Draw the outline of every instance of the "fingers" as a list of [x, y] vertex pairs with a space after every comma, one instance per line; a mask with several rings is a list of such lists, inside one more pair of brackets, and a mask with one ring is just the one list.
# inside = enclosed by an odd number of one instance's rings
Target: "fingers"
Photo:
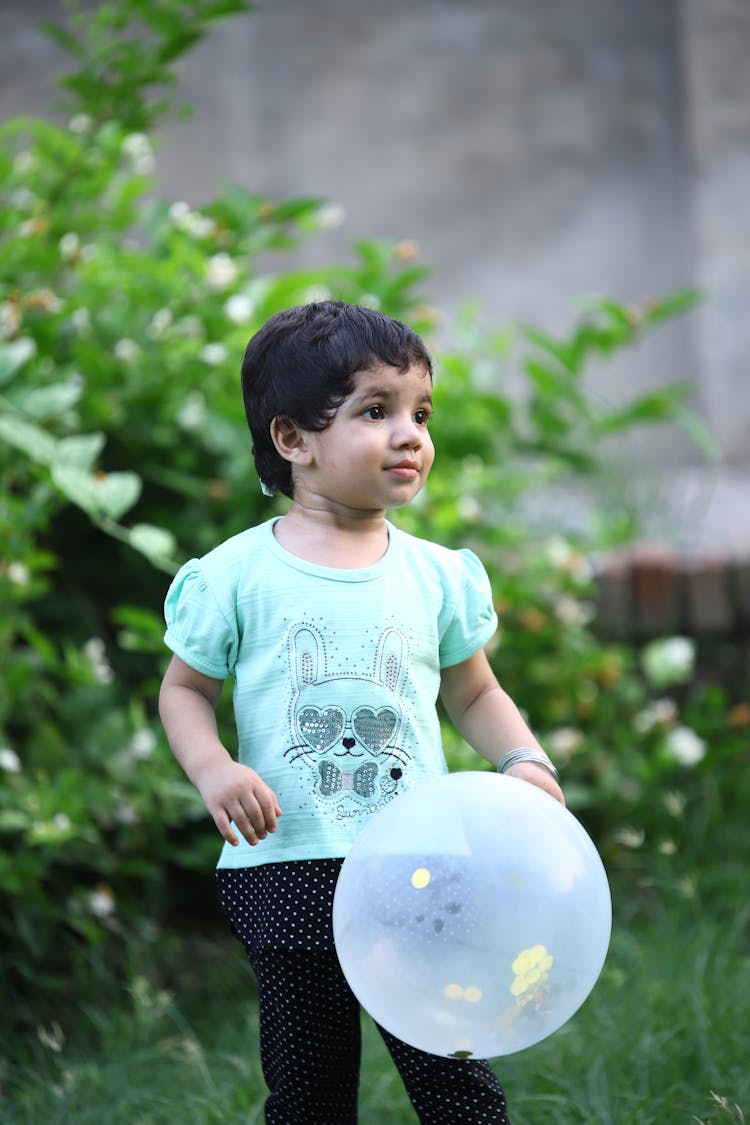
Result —
[[566, 804], [563, 792], [558, 783], [545, 767], [533, 762], [519, 762], [508, 770], [508, 774], [535, 785], [550, 795], [564, 805]]
[[276, 795], [253, 771], [245, 767], [234, 765], [230, 776], [222, 779], [224, 783], [203, 796], [220, 834], [231, 846], [236, 847], [240, 841], [238, 833], [253, 847], [277, 829], [277, 819], [282, 812]]

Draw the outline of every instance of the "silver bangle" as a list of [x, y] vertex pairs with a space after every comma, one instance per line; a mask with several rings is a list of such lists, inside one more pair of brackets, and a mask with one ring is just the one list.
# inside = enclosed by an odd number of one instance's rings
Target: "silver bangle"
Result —
[[496, 768], [498, 773], [505, 773], [513, 766], [522, 762], [530, 762], [541, 765], [547, 769], [555, 781], [559, 781], [558, 771], [546, 755], [539, 751], [528, 747], [519, 747], [509, 752], [501, 759]]

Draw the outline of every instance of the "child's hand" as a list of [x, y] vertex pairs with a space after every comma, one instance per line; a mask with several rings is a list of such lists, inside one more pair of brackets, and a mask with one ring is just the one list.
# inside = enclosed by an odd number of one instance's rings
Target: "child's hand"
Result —
[[565, 799], [561, 787], [548, 770], [542, 765], [529, 761], [523, 761], [515, 764], [506, 771], [506, 775], [515, 777], [533, 784], [548, 793], [565, 806]]
[[254, 846], [270, 832], [275, 832], [277, 825], [277, 817], [281, 815], [281, 810], [275, 793], [254, 770], [231, 759], [217, 767], [213, 765], [197, 782], [197, 787], [223, 838], [232, 846], [239, 845], [239, 839], [232, 829], [232, 820], [248, 844]]

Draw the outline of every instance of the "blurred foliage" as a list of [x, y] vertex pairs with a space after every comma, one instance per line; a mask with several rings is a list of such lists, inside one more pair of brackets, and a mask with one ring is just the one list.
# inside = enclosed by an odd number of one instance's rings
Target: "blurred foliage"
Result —
[[[70, 117], [64, 125], [22, 117], [0, 127], [0, 649], [3, 665], [0, 705], [0, 887], [5, 900], [0, 935], [14, 988], [63, 990], [71, 956], [79, 946], [106, 948], [164, 920], [181, 872], [210, 869], [219, 844], [195, 794], [170, 756], [154, 710], [163, 666], [161, 606], [169, 576], [180, 562], [283, 507], [263, 497], [254, 476], [239, 387], [239, 365], [247, 339], [275, 310], [327, 295], [380, 307], [430, 337], [440, 320], [418, 295], [425, 271], [411, 243], [357, 242], [350, 264], [309, 271], [260, 272], [258, 262], [341, 219], [337, 207], [317, 198], [271, 200], [231, 183], [203, 207], [156, 198], [155, 159], [148, 131], [167, 106], [175, 62], [218, 18], [249, 9], [241, 2], [119, 0], [54, 31], [79, 68], [64, 79]], [[636, 854], [645, 839], [661, 857], [679, 854], [711, 766], [736, 754], [747, 723], [726, 727], [723, 694], [709, 686], [700, 698], [671, 673], [656, 679], [628, 649], [601, 643], [591, 630], [592, 540], [530, 530], [529, 499], [550, 484], [585, 479], [595, 490], [610, 438], [634, 426], [680, 421], [702, 437], [679, 384], [606, 407], [585, 389], [593, 361], [622, 350], [696, 299], [688, 291], [632, 308], [608, 300], [588, 304], [562, 340], [521, 324], [489, 333], [467, 312], [455, 326], [455, 342], [438, 350], [434, 434], [439, 453], [426, 495], [396, 518], [407, 529], [450, 545], [473, 545], [489, 567], [503, 626], [493, 660], [500, 677], [564, 769], [566, 791], [609, 857]], [[476, 769], [478, 760], [445, 731], [451, 766]], [[616, 516], [596, 529], [597, 543], [633, 530]], [[724, 809], [703, 804], [704, 835]], [[233, 734], [226, 700], [219, 713], [228, 741]]]

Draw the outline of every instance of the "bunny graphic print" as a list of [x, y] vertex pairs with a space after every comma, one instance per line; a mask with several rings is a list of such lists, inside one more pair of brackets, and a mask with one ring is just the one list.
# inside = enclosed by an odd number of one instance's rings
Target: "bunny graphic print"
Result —
[[407, 676], [407, 641], [395, 628], [384, 629], [373, 655], [372, 675], [367, 677], [328, 671], [324, 638], [313, 625], [300, 625], [292, 630], [290, 638], [290, 662], [294, 688], [291, 703], [290, 722], [292, 741], [285, 755], [289, 763], [304, 769], [317, 800], [334, 807], [337, 818], [372, 812], [404, 788], [411, 756], [402, 744], [406, 721], [400, 692]]

